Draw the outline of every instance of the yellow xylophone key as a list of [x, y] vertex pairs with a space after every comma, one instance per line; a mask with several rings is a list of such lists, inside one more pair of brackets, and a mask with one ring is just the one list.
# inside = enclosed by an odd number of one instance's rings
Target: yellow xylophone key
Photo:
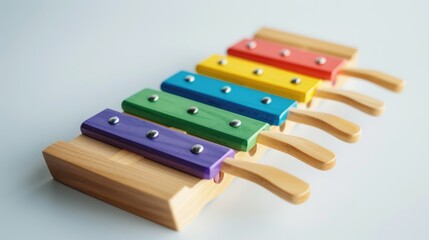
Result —
[[285, 71], [274, 67], [230, 56], [226, 57], [219, 55], [212, 55], [212, 56], [199, 63], [197, 67], [197, 71], [203, 74], [222, 79], [226, 79], [241, 85], [271, 93], [276, 95], [293, 99], [302, 102], [309, 102], [311, 99], [316, 89], [322, 82], [321, 80], [301, 74]]

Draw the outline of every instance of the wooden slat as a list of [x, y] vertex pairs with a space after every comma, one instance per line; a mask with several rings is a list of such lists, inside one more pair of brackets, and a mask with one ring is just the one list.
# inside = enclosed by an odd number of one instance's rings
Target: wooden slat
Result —
[[357, 56], [358, 52], [356, 48], [351, 47], [326, 41], [308, 37], [297, 34], [265, 27], [255, 33], [255, 38], [263, 39], [284, 44], [293, 46], [321, 53], [339, 57], [348, 60], [354, 60]]

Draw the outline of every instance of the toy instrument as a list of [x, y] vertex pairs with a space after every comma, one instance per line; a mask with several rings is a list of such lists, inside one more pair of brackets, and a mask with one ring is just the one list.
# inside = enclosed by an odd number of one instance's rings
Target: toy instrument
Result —
[[270, 165], [257, 163], [268, 149], [275, 149], [289, 155], [318, 170], [328, 170], [334, 167], [337, 159], [334, 152], [301, 136], [293, 136], [291, 132], [296, 123], [318, 128], [344, 142], [353, 143], [360, 139], [362, 129], [353, 122], [330, 113], [315, 111], [318, 99], [333, 100], [344, 103], [373, 116], [381, 115], [385, 107], [382, 101], [358, 92], [341, 90], [348, 77], [364, 79], [396, 93], [403, 89], [405, 83], [398, 78], [379, 71], [355, 67], [357, 49], [350, 47], [269, 28], [262, 28], [252, 37], [243, 39], [227, 48], [227, 55], [215, 54], [198, 63], [196, 67], [197, 74], [190, 71], [180, 71], [161, 81], [160, 90], [147, 88], [137, 90], [135, 94], [123, 98], [121, 111], [102, 109], [82, 122], [80, 129], [82, 134], [70, 141], [59, 141], [46, 148], [43, 154], [50, 172], [55, 180], [107, 203], [175, 230], [180, 230], [195, 219], [207, 203], [220, 196], [235, 177], [257, 184], [285, 201], [295, 204], [301, 204], [310, 197], [310, 185], [299, 177]]

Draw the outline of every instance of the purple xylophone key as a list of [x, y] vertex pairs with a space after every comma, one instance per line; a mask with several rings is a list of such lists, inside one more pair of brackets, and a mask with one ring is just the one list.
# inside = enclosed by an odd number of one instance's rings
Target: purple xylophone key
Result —
[[185, 134], [116, 111], [108, 109], [106, 109], [85, 121], [81, 126], [81, 130], [83, 134], [99, 140], [106, 143], [122, 148], [138, 154], [157, 162], [201, 178], [210, 179], [214, 177], [219, 173], [222, 161], [228, 157], [233, 158], [235, 153], [232, 149]]

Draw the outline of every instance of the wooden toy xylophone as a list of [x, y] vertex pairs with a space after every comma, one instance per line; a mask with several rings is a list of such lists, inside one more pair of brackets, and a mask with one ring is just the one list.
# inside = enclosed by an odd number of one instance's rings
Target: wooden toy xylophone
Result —
[[261, 186], [283, 199], [295, 204], [303, 203], [310, 195], [310, 185], [298, 178], [275, 167], [257, 163], [267, 149], [273, 148], [288, 154], [317, 169], [328, 170], [335, 166], [336, 157], [333, 152], [304, 138], [290, 135], [294, 124], [303, 124], [318, 128], [345, 142], [354, 143], [360, 138], [361, 130], [356, 124], [332, 114], [309, 110], [317, 105], [317, 98], [335, 100], [349, 105], [371, 115], [380, 115], [384, 108], [383, 102], [360, 93], [338, 89], [349, 76], [365, 79], [392, 91], [401, 91], [405, 82], [384, 73], [354, 67], [358, 51], [353, 48], [264, 27], [252, 38], [245, 39], [228, 48], [228, 56], [214, 55], [199, 63], [196, 69], [200, 74], [184, 71], [177, 72], [161, 84], [161, 90], [144, 89], [122, 101], [123, 113], [106, 109], [84, 121], [81, 126], [82, 135], [68, 142], [57, 142], [45, 149], [43, 153], [49, 169], [54, 179], [87, 194], [125, 210], [176, 230], [181, 229], [193, 220], [207, 203], [219, 196], [230, 184], [234, 176], [248, 180]]

